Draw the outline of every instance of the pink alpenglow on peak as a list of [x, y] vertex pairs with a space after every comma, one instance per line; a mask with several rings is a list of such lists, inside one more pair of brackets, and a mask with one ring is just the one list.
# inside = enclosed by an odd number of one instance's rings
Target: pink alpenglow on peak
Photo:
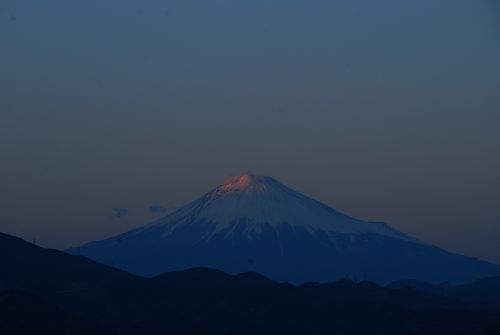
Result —
[[246, 174], [243, 174], [229, 178], [222, 184], [216, 188], [215, 192], [215, 196], [219, 196], [223, 194], [228, 192], [239, 191], [251, 191], [266, 192], [268, 188], [267, 187], [266, 179], [269, 179], [269, 177], [256, 176], [247, 172]]

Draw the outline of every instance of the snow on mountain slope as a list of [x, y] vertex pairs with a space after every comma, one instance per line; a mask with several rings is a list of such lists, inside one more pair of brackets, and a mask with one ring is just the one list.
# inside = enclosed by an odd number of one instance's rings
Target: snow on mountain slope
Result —
[[271, 177], [257, 176], [250, 174], [244, 174], [239, 176], [233, 177], [207, 194], [168, 216], [153, 223], [153, 227], [164, 229], [163, 235], [169, 235], [185, 225], [190, 224], [195, 219], [210, 223], [214, 228], [210, 235], [203, 237], [207, 240], [222, 231], [226, 231], [227, 235], [232, 234], [231, 223], [238, 219], [243, 220], [246, 224], [245, 232], [251, 239], [254, 233], [260, 234], [264, 226], [276, 227], [281, 224], [288, 224], [294, 227], [303, 227], [311, 233], [320, 230], [326, 232], [333, 240], [336, 234], [354, 234], [373, 233], [418, 242], [418, 241], [391, 228], [385, 223], [360, 221], [342, 214], [325, 205], [288, 188]]

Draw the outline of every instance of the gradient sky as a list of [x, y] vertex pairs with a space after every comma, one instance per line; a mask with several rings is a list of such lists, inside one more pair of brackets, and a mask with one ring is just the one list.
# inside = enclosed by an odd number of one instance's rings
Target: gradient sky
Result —
[[[447, 249], [500, 263], [500, 3], [495, 0], [345, 0], [339, 1], [257, 0], [247, 1], [223, 0], [134, 0], [0, 0], [0, 231], [14, 234], [48, 247], [64, 248], [127, 230], [163, 215], [161, 210], [150, 213], [149, 206], [174, 208], [210, 190], [226, 177], [246, 171], [273, 176], [288, 185], [356, 218], [384, 221], [401, 230]], [[116, 215], [124, 208], [129, 215]]]

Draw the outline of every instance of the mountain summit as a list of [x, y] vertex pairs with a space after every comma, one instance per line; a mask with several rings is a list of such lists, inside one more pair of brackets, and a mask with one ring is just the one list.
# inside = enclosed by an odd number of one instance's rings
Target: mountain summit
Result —
[[280, 226], [287, 227], [292, 230], [305, 230], [314, 236], [326, 238], [334, 241], [337, 234], [351, 234], [374, 233], [412, 241], [418, 243], [418, 241], [397, 231], [382, 223], [364, 222], [348, 217], [321, 203], [305, 196], [287, 187], [270, 177], [244, 174], [229, 179], [203, 197], [193, 202], [172, 215], [156, 222], [155, 225], [162, 225], [165, 229], [165, 233], [169, 234], [193, 222], [205, 222], [208, 226], [207, 234], [200, 237], [202, 241], [206, 241], [220, 233], [225, 237], [229, 237], [236, 232], [252, 239], [259, 239], [259, 235], [269, 229], [273, 229], [280, 241]]
[[315, 281], [330, 281], [347, 276], [357, 279], [368, 279], [383, 283], [395, 280], [409, 278], [438, 282], [442, 281], [463, 282], [491, 275], [500, 274], [500, 266], [445, 251], [425, 243], [392, 228], [385, 223], [357, 220], [287, 187], [271, 177], [243, 174], [231, 178], [203, 196], [165, 217], [145, 226], [105, 240], [90, 243], [78, 248], [71, 248], [69, 252], [84, 255], [104, 263], [141, 275], [152, 276], [163, 272], [201, 266], [212, 267], [231, 273], [258, 271], [276, 280], [296, 282]]

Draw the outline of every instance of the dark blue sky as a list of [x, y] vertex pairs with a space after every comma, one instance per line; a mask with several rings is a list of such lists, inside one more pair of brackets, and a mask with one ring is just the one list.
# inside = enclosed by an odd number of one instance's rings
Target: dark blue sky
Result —
[[[99, 238], [148, 222], [162, 213], [148, 213], [150, 205], [176, 207], [209, 190], [227, 176], [246, 171], [269, 175], [346, 213], [359, 218], [384, 221], [419, 238], [459, 252], [500, 262], [500, 6], [495, 0], [347, 1], [262, 0], [246, 1], [19, 0], [0, 0], [0, 230], [40, 241], [42, 245], [62, 248]], [[130, 214], [117, 220], [112, 208], [127, 208]]]

